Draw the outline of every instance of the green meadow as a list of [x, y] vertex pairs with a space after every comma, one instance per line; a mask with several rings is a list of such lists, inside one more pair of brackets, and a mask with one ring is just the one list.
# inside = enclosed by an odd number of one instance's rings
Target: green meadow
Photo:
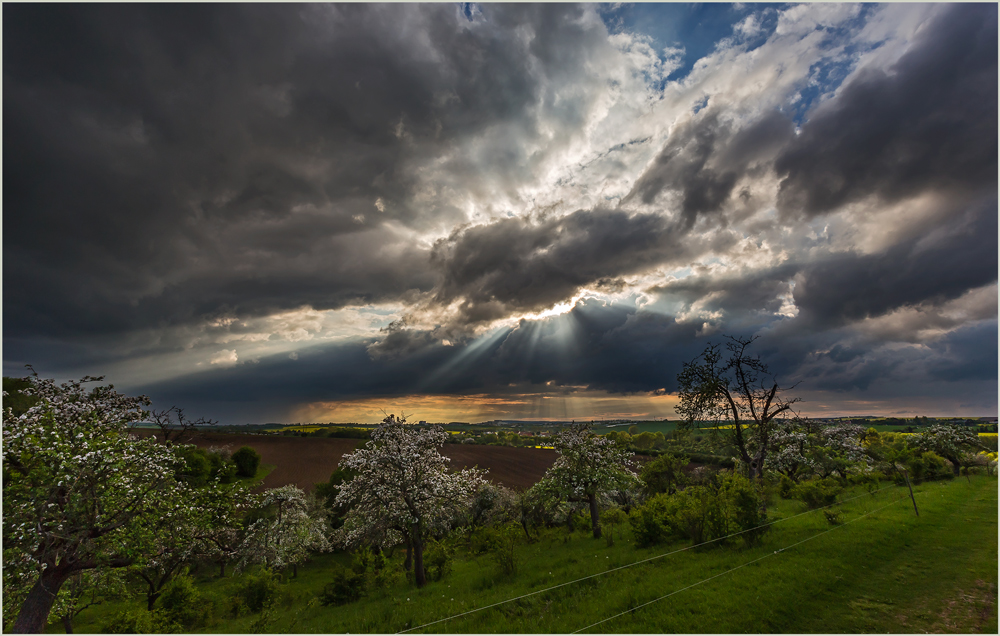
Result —
[[[801, 501], [772, 498], [768, 513], [773, 524], [759, 545], [747, 549], [740, 540], [694, 547], [684, 541], [637, 549], [626, 523], [613, 528], [614, 544], [590, 536], [589, 529], [550, 528], [529, 544], [522, 533], [516, 549], [517, 567], [515, 574], [503, 576], [489, 553], [473, 555], [466, 540], [455, 541], [451, 572], [419, 589], [403, 579], [349, 604], [324, 607], [318, 600], [335, 567], [350, 566], [351, 554], [324, 554], [299, 567], [297, 577], [283, 577], [274, 607], [235, 618], [227, 609], [244, 577], [219, 577], [211, 566], [192, 573], [201, 603], [214, 609], [203, 633], [388, 633], [411, 629], [411, 633], [595, 633], [874, 632], [907, 633], [930, 632], [997, 633], [997, 478], [979, 475], [913, 486], [920, 517], [916, 516], [906, 488], [884, 482], [874, 495], [859, 487], [843, 492], [834, 507], [809, 511]], [[91, 606], [74, 620], [77, 632], [100, 632], [121, 609], [144, 607], [144, 599]], [[398, 549], [391, 558], [401, 571], [403, 555]], [[48, 631], [61, 632], [61, 625], [52, 624]]]

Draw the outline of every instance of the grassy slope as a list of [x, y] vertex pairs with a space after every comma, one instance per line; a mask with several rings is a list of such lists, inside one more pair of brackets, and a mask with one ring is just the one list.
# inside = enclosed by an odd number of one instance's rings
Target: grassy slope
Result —
[[[777, 501], [771, 513], [787, 520], [777, 524], [758, 548], [725, 547], [693, 549], [432, 626], [427, 632], [570, 632], [721, 573], [719, 577], [589, 629], [595, 633], [636, 632], [912, 632], [929, 631], [997, 633], [997, 479], [976, 477], [915, 487], [921, 516], [917, 519], [903, 489], [892, 487], [873, 497], [866, 495], [840, 506], [842, 525], [831, 526], [820, 511], [790, 518], [805, 510], [799, 502]], [[329, 578], [328, 569], [333, 562], [346, 563], [346, 555], [324, 555], [300, 570], [300, 577], [288, 584], [285, 602], [267, 628], [271, 632], [392, 632], [687, 546], [683, 543], [646, 549], [635, 549], [627, 535], [612, 547], [579, 531], [567, 540], [565, 530], [553, 530], [537, 543], [520, 546], [520, 572], [510, 581], [497, 576], [488, 556], [458, 560], [451, 575], [420, 590], [404, 584], [343, 607], [322, 607], [311, 601]], [[77, 620], [78, 631], [94, 631], [114, 606], [90, 609]], [[258, 616], [221, 620], [210, 631], [246, 633]], [[221, 599], [229, 595], [236, 581], [204, 579], [202, 589]], [[756, 559], [761, 560], [730, 573], [726, 571]], [[774, 553], [805, 539], [806, 543]], [[864, 518], [860, 515], [888, 506]]]

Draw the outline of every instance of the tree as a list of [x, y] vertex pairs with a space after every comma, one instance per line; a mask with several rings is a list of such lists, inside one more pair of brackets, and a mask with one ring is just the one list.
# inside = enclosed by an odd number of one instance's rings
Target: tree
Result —
[[931, 451], [951, 462], [954, 475], [958, 476], [964, 460], [974, 451], [982, 450], [983, 448], [974, 429], [956, 424], [948, 423], [933, 425], [927, 430], [915, 436], [914, 445], [918, 448], [925, 451]]
[[73, 619], [89, 607], [101, 604], [104, 600], [125, 597], [127, 593], [125, 581], [119, 569], [98, 569], [78, 572], [68, 579], [58, 594], [51, 613], [61, 621], [67, 634], [73, 633]]
[[259, 466], [261, 459], [260, 455], [252, 448], [248, 446], [243, 446], [234, 453], [231, 458], [237, 468], [237, 475], [244, 477], [254, 477]]
[[412, 554], [416, 584], [422, 587], [426, 582], [423, 554], [426, 540], [432, 532], [443, 534], [449, 530], [452, 519], [458, 517], [468, 506], [472, 496], [484, 481], [482, 470], [468, 469], [455, 473], [448, 472], [447, 465], [450, 460], [438, 452], [449, 436], [440, 426], [414, 427], [406, 424], [405, 418], [388, 415], [376, 429], [365, 446], [341, 458], [340, 466], [358, 473], [342, 485], [336, 499], [337, 506], [352, 506], [336, 536], [340, 544], [353, 547], [366, 544], [389, 546], [404, 541]]
[[[242, 484], [224, 485], [218, 475], [215, 480], [201, 487], [189, 490], [188, 504], [175, 515], [173, 531], [157, 536], [150, 552], [128, 570], [132, 577], [141, 581], [145, 590], [148, 611], [152, 611], [156, 601], [175, 577], [187, 565], [200, 558], [208, 558], [221, 563], [223, 573], [226, 560], [234, 558], [236, 554], [227, 554], [220, 549], [227, 545], [226, 538], [240, 536], [243, 514], [257, 499]], [[178, 453], [185, 447], [178, 447]]]
[[786, 399], [781, 395], [784, 391], [759, 357], [749, 355], [748, 349], [758, 337], [744, 338], [730, 336], [726, 347], [730, 356], [724, 360], [719, 345], [709, 344], [699, 357], [686, 364], [678, 376], [680, 403], [676, 410], [691, 425], [698, 421], [709, 421], [731, 425], [729, 431], [742, 463], [751, 479], [762, 479], [771, 441], [777, 426], [776, 416], [789, 411], [798, 398]]
[[800, 477], [816, 474], [824, 478], [836, 473], [845, 478], [850, 470], [867, 468], [873, 461], [861, 444], [866, 434], [862, 426], [849, 423], [840, 423], [832, 425], [824, 425], [798, 418], [777, 420], [770, 442], [770, 468], [797, 482]]
[[597, 498], [602, 492], [633, 487], [638, 484], [638, 479], [632, 471], [631, 452], [606, 437], [595, 435], [587, 423], [573, 424], [556, 435], [554, 446], [559, 456], [543, 477], [533, 488], [550, 493], [561, 501], [584, 502], [589, 503], [593, 535], [596, 539], [601, 537], [601, 531]]
[[250, 563], [262, 563], [270, 569], [293, 566], [293, 576], [297, 575], [297, 565], [306, 559], [310, 551], [328, 551], [330, 547], [326, 534], [328, 528], [324, 512], [317, 507], [309, 505], [305, 492], [291, 484], [277, 488], [266, 490], [260, 500], [264, 514], [248, 523], [242, 553], [241, 568]]
[[148, 415], [142, 408], [150, 403], [146, 397], [128, 397], [114, 391], [112, 386], [100, 386], [88, 391], [84, 384], [103, 379], [90, 377], [56, 386], [54, 381], [33, 375], [26, 393], [39, 401], [17, 418], [9, 408], [3, 415], [3, 529], [5, 604], [23, 597], [12, 631], [24, 633], [42, 632], [56, 597], [66, 579], [85, 570], [124, 567], [135, 563], [155, 545], [156, 537], [173, 530], [174, 520], [186, 505], [189, 487], [174, 477], [180, 462], [173, 450], [149, 438], [138, 439], [129, 434], [129, 426]]
[[164, 411], [152, 411], [151, 416], [153, 421], [159, 428], [162, 434], [164, 443], [190, 441], [198, 426], [208, 426], [217, 424], [217, 422], [203, 417], [194, 421], [187, 419], [182, 409], [174, 406]]

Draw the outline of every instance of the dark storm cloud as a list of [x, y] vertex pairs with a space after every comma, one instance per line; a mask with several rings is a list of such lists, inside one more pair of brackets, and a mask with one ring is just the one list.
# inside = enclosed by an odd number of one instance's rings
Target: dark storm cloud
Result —
[[707, 240], [689, 236], [687, 230], [663, 215], [652, 213], [629, 214], [623, 211], [599, 209], [577, 211], [561, 218], [536, 220], [513, 217], [485, 225], [462, 228], [434, 246], [433, 260], [445, 275], [436, 293], [436, 300], [443, 305], [460, 299], [462, 313], [471, 322], [494, 320], [509, 314], [546, 308], [573, 295], [579, 287], [592, 283], [606, 287], [615, 283], [613, 279], [668, 262], [678, 262], [711, 249], [722, 250], [732, 243], [733, 237], [721, 232]]
[[[535, 138], [541, 114], [573, 127], [588, 107], [587, 98], [560, 92], [563, 87], [598, 83], [586, 68], [592, 57], [610, 49], [601, 23], [579, 19], [584, 9], [571, 6], [486, 7], [473, 23], [452, 5], [11, 5], [4, 9], [4, 293], [6, 334], [76, 336], [186, 323], [222, 312], [251, 316], [309, 304], [319, 309], [402, 297], [409, 290], [429, 290], [436, 279], [425, 253], [384, 224], [391, 221], [417, 230], [455, 223], [461, 215], [444, 201], [413, 205], [420, 184], [414, 170], [448, 150], [470, 146], [471, 157], [454, 160], [457, 179], [488, 167], [492, 178], [514, 182], [527, 170], [522, 140]], [[475, 136], [494, 126], [506, 126], [506, 163], [475, 149]]]
[[696, 275], [652, 287], [647, 291], [660, 295], [669, 300], [679, 300], [689, 307], [700, 300], [700, 307], [709, 312], [720, 310], [734, 318], [736, 314], [776, 314], [784, 301], [780, 296], [789, 296], [791, 292], [791, 277], [797, 272], [800, 265], [796, 263], [784, 263], [775, 267], [751, 272], [742, 272], [724, 276]]
[[997, 6], [993, 4], [962, 4], [949, 7], [937, 19], [923, 27], [912, 47], [888, 71], [872, 68], [863, 70], [842, 87], [839, 94], [810, 113], [802, 131], [777, 160], [774, 167], [783, 178], [777, 205], [783, 213], [816, 215], [874, 194], [889, 203], [929, 190], [958, 191], [997, 187]]
[[738, 131], [734, 131], [731, 124], [720, 119], [720, 111], [710, 107], [702, 111], [693, 119], [672, 132], [665, 146], [653, 163], [638, 180], [626, 200], [638, 196], [644, 204], [652, 204], [661, 192], [674, 191], [680, 193], [680, 213], [686, 228], [692, 227], [699, 216], [717, 212], [730, 197], [739, 179], [749, 174], [759, 173], [767, 167], [757, 165], [772, 156], [793, 134], [794, 127], [792, 121], [780, 112], [771, 112]]
[[[143, 388], [161, 403], [214, 404], [210, 417], [276, 420], [304, 402], [378, 396], [591, 389], [615, 392], [674, 391], [681, 364], [724, 335], [762, 334], [758, 350], [780, 376], [809, 390], [858, 391], [905, 384], [913, 394], [929, 383], [976, 385], [996, 376], [996, 315], [946, 313], [942, 306], [997, 281], [997, 17], [995, 5], [944, 6], [889, 70], [865, 69], [809, 114], [798, 135], [791, 117], [772, 106], [802, 87], [765, 79], [757, 96], [727, 69], [698, 113], [679, 113], [621, 79], [646, 68], [622, 63], [594, 10], [570, 5], [484, 5], [478, 15], [453, 5], [14, 5], [4, 7], [4, 357], [102, 373], [101, 365], [177, 352], [174, 368], [152, 377], [210, 369]], [[410, 313], [374, 337], [296, 349], [297, 360], [250, 343], [289, 332], [265, 323], [275, 313], [296, 308], [334, 309], [357, 303], [394, 303]], [[583, 174], [570, 147], [585, 137], [586, 159], [614, 154], [617, 169], [602, 183], [581, 185], [579, 198], [607, 203], [632, 186], [619, 208], [562, 200], [546, 215], [525, 204], [506, 219], [469, 224], [468, 201], [494, 218], [514, 201], [544, 200], [555, 168], [559, 198]], [[906, 216], [886, 205], [921, 194], [922, 226], [873, 250], [843, 227], [856, 214], [892, 225]], [[484, 323], [551, 308], [583, 289], [637, 295], [616, 304], [586, 297], [569, 313], [469, 338]], [[389, 318], [351, 315], [316, 338], [369, 332]], [[730, 42], [697, 68], [710, 81], [713, 64], [741, 55]], [[685, 267], [694, 275], [656, 285], [650, 270]], [[616, 90], [635, 90], [605, 122], [597, 117]], [[925, 328], [888, 320], [900, 308], [918, 316]], [[230, 368], [213, 367], [209, 356], [240, 350]], [[853, 36], [845, 30], [827, 34], [834, 49]], [[818, 214], [831, 214], [831, 233], [819, 230]], [[656, 299], [651, 306], [637, 300], [639, 284]], [[874, 196], [866, 211], [840, 209]], [[655, 157], [641, 149], [654, 138], [662, 145]], [[656, 90], [685, 94], [684, 81]], [[779, 315], [790, 297], [798, 316]], [[867, 50], [863, 36], [843, 51]]]
[[[409, 351], [408, 355], [370, 357], [368, 340], [339, 345], [323, 345], [300, 350], [295, 361], [285, 355], [262, 358], [258, 364], [244, 364], [138, 388], [159, 403], [183, 402], [199, 412], [204, 410], [212, 416], [249, 417], [256, 412], [279, 413], [301, 403], [363, 397], [387, 397], [417, 393], [448, 395], [514, 392], [586, 387], [624, 393], [675, 389], [681, 360], [691, 360], [705, 344], [695, 337], [699, 325], [679, 323], [664, 315], [639, 312], [630, 304], [607, 305], [593, 300], [580, 303], [571, 313], [539, 321], [522, 321], [517, 327], [499, 330], [496, 334], [450, 347], [429, 343]], [[251, 421], [263, 421], [261, 415]]]
[[929, 234], [898, 243], [881, 252], [862, 255], [852, 253], [834, 255], [803, 267], [795, 279], [794, 299], [801, 312], [799, 320], [815, 326], [832, 326], [884, 314], [900, 307], [917, 305], [926, 301], [939, 302], [957, 298], [969, 290], [997, 280], [997, 199], [993, 197], [947, 216], [947, 225]]

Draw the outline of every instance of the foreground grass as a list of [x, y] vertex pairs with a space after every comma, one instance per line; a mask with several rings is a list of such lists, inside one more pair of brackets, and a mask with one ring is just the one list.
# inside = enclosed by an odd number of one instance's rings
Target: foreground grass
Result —
[[[490, 557], [458, 554], [452, 574], [419, 590], [403, 583], [343, 607], [322, 607], [315, 601], [335, 563], [348, 564], [348, 554], [325, 555], [300, 568], [298, 577], [286, 583], [282, 602], [270, 614], [220, 619], [204, 631], [242, 633], [263, 630], [274, 633], [334, 633], [397, 632], [672, 551], [685, 550], [661, 558], [435, 624], [414, 632], [497, 633], [571, 633], [627, 611], [586, 631], [597, 633], [867, 632], [997, 632], [997, 479], [981, 476], [915, 486], [921, 516], [917, 518], [904, 488], [889, 487], [873, 496], [866, 494], [836, 507], [841, 523], [832, 525], [821, 511], [806, 512], [803, 503], [777, 500], [769, 512], [780, 519], [757, 547], [717, 546], [692, 549], [685, 543], [637, 549], [626, 531], [611, 548], [583, 532], [549, 531], [538, 542], [520, 546], [518, 573], [509, 579], [498, 575]], [[122, 603], [90, 608], [76, 620], [77, 631], [96, 631]], [[204, 593], [219, 600], [230, 597], [239, 579], [206, 576], [198, 581]], [[843, 499], [864, 493], [860, 490], [843, 494]]]

